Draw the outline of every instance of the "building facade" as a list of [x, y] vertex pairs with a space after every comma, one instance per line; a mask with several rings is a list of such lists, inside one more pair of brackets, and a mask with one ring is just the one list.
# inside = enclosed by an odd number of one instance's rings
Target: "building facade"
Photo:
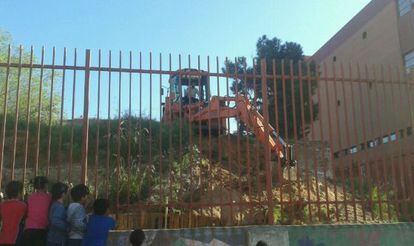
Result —
[[316, 140], [330, 141], [332, 154], [335, 159], [358, 155], [367, 150], [384, 151], [384, 145], [412, 136], [412, 87], [406, 83], [411, 80], [414, 69], [414, 0], [373, 0], [363, 9], [321, 48], [311, 57], [320, 67], [320, 79], [314, 98], [319, 105], [319, 117], [314, 123], [314, 133]]

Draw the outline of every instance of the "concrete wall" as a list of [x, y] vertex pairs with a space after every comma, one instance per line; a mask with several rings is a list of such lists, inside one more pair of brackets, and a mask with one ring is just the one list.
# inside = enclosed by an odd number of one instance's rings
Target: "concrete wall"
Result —
[[[401, 223], [399, 224], [353, 225], [338, 225], [332, 226], [328, 225], [314, 226], [273, 226], [222, 228], [207, 228], [193, 229], [171, 230], [146, 230], [146, 245], [191, 245], [195, 246], [208, 245], [224, 246], [231, 245], [255, 245], [260, 240], [266, 241], [268, 245], [274, 245], [287, 246], [292, 245], [306, 246], [351, 245], [355, 246], [362, 245], [366, 246], [373, 245], [414, 245], [414, 223]], [[128, 239], [129, 231], [118, 231], [111, 233], [108, 245], [114, 245], [121, 246], [128, 245]]]

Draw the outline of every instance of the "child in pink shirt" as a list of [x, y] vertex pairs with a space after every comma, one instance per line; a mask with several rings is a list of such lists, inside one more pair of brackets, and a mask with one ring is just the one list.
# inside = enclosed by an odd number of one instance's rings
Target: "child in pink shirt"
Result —
[[28, 206], [28, 210], [24, 233], [23, 238], [24, 245], [46, 245], [47, 237], [48, 216], [48, 212], [51, 202], [51, 195], [47, 193], [47, 185], [48, 181], [46, 177], [42, 176], [37, 176], [34, 180], [34, 187], [35, 191], [29, 196], [27, 202]]

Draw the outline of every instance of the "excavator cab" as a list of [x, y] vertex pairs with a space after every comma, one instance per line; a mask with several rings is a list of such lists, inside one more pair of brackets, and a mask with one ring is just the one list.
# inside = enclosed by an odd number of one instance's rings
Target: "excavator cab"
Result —
[[170, 77], [169, 82], [170, 86], [169, 91], [169, 96], [173, 104], [181, 103], [183, 105], [187, 105], [196, 103], [200, 102], [204, 103], [208, 103], [210, 96], [210, 92], [208, 84], [208, 76], [200, 75], [204, 71], [200, 71], [195, 69], [183, 69], [181, 70], [177, 70], [175, 74]]

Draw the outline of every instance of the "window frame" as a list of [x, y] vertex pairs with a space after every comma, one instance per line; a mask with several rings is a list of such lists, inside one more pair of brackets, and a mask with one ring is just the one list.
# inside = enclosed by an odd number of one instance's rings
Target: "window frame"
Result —
[[399, 15], [400, 17], [405, 15], [409, 13], [412, 9], [413, 8], [414, 0], [398, 0], [397, 4], [398, 4], [397, 8], [398, 6]]

